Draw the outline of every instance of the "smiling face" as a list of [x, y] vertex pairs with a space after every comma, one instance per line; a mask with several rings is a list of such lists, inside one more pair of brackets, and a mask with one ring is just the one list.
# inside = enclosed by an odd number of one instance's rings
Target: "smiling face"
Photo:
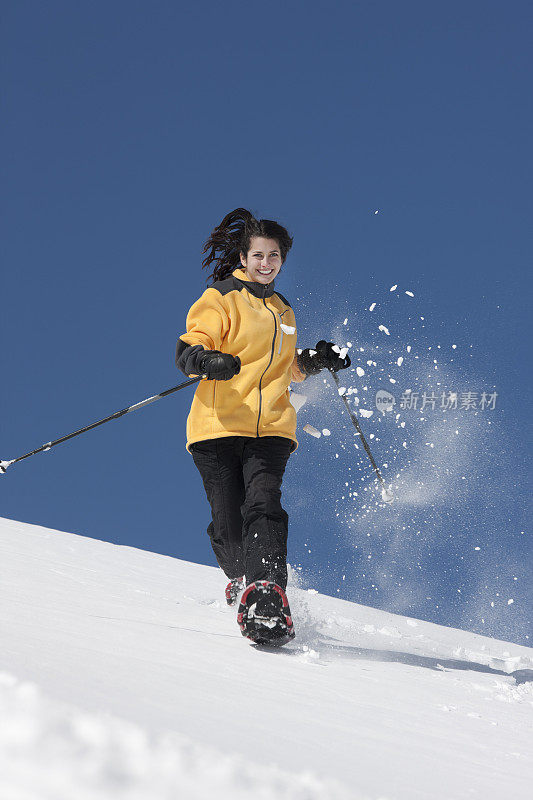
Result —
[[263, 237], [252, 237], [251, 245], [245, 258], [241, 251], [240, 257], [242, 266], [250, 281], [264, 284], [268, 284], [273, 280], [280, 270], [282, 263], [280, 249], [277, 240]]

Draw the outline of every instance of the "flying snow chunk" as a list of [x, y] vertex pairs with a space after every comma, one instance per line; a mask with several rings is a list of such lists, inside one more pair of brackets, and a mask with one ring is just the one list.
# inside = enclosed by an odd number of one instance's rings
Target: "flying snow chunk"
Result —
[[389, 291], [392, 292], [396, 290], [398, 285], [393, 285], [390, 289]]
[[412, 348], [411, 347], [409, 344], [406, 348], [407, 352], [410, 353]]
[[305, 403], [307, 399], [307, 396], [302, 395], [292, 391], [290, 393], [289, 399], [295, 410], [297, 414], [298, 412]]
[[410, 291], [406, 290], [408, 291], [405, 291], [405, 294], [411, 297], [414, 297], [414, 293]]
[[321, 433], [315, 428], [311, 425], [310, 424], [306, 424], [303, 428], [304, 431], [316, 438], [320, 438], [321, 437]]
[[452, 344], [452, 349], [456, 349], [457, 347], [457, 345], [456, 344]]
[[331, 434], [330, 430], [326, 428], [325, 427], [322, 431], [322, 435], [325, 436], [330, 436]]
[[289, 335], [296, 333], [296, 329], [294, 326], [290, 326], [280, 322], [283, 332]]
[[365, 375], [365, 372], [363, 368], [359, 366], [356, 369], [357, 374], [360, 378], [361, 377]]
[[346, 392], [346, 387], [343, 386], [338, 388], [338, 394], [341, 396], [345, 394]]
[[374, 215], [377, 215], [379, 212], [379, 210], [375, 210], [374, 213]]
[[394, 496], [390, 488], [383, 487], [381, 493], [381, 495], [383, 502], [390, 504], [394, 501]]
[[397, 365], [400, 366], [402, 365], [404, 359], [403, 357], [399, 357], [397, 360]]
[[372, 312], [376, 306], [376, 302], [372, 303], [370, 307], [369, 306], [369, 311]]
[[360, 415], [364, 418], [370, 418], [373, 414], [373, 410], [359, 409], [359, 411]]
[[345, 318], [343, 324], [343, 325], [347, 325], [348, 321], [348, 318]]
[[382, 325], [379, 325], [379, 330], [383, 331], [385, 334], [389, 336], [390, 334], [389, 330], [386, 326]]

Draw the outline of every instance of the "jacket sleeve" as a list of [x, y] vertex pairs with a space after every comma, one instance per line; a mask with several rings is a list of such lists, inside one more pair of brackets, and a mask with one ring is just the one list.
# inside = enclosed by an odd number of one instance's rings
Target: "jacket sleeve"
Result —
[[299, 351], [295, 350], [295, 355], [291, 367], [291, 382], [295, 382], [300, 383], [304, 381], [307, 377], [307, 373], [303, 371], [298, 362], [298, 352]]
[[201, 374], [199, 367], [201, 358], [206, 351], [213, 350], [220, 350], [223, 338], [229, 330], [230, 320], [222, 294], [210, 286], [191, 307], [186, 317], [186, 333], [180, 336], [177, 343], [175, 362], [177, 367], [187, 376], [194, 377]]

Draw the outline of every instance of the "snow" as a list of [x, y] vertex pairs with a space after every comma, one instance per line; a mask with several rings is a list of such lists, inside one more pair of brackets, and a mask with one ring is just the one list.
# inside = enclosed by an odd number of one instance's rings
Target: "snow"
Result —
[[311, 775], [293, 775], [286, 769], [272, 766], [266, 769], [236, 753], [229, 755], [196, 743], [176, 732], [149, 734], [141, 726], [106, 713], [94, 713], [45, 695], [35, 683], [19, 680], [5, 672], [0, 674], [0, 712], [3, 723], [0, 734], [2, 776], [0, 782], [5, 800], [33, 798], [74, 798], [78, 800], [94, 800], [114, 797], [135, 800], [184, 797], [200, 800], [215, 797], [248, 800], [251, 795], [268, 800], [272, 797], [292, 798], [309, 797], [319, 800], [331, 791], [333, 796], [348, 797], [334, 781], [322, 781]]
[[382, 501], [389, 504], [393, 502], [394, 498], [394, 497], [393, 493], [391, 489], [387, 487], [383, 487], [381, 493]]
[[356, 368], [356, 372], [359, 377], [363, 377], [365, 374], [365, 372], [363, 368], [359, 366]]
[[388, 337], [390, 334], [389, 329], [384, 325], [382, 324], [379, 325], [379, 330], [380, 330], [386, 334]]
[[372, 312], [376, 306], [376, 303], [374, 302], [370, 305], [369, 310], [371, 312]]
[[283, 332], [289, 335], [295, 334], [296, 333], [296, 329], [294, 326], [290, 326], [283, 323], [280, 323], [281, 328]]
[[308, 397], [290, 390], [289, 400], [295, 409], [296, 413], [300, 412], [299, 411], [306, 402]]
[[303, 426], [303, 430], [309, 434], [316, 438], [320, 438], [321, 437], [321, 433], [315, 427], [310, 424], [307, 424]]
[[527, 648], [320, 595], [310, 586], [288, 585], [297, 638], [278, 652], [259, 651], [242, 638], [236, 624], [236, 610], [227, 607], [223, 598], [226, 579], [218, 569], [11, 520], [0, 521], [0, 798], [7, 800], [161, 800], [182, 797], [202, 800], [258, 797], [291, 800], [446, 800], [465, 797], [482, 800], [529, 798], [533, 773], [531, 708], [533, 703], [533, 650]]

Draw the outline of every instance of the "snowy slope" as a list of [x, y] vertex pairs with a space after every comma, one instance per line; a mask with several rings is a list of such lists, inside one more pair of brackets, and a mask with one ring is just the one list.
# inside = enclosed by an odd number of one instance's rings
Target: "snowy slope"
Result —
[[380, 800], [530, 798], [533, 781], [533, 649], [390, 614], [292, 587], [289, 592], [298, 638], [277, 652], [258, 652], [239, 635], [234, 612], [223, 603], [224, 577], [218, 570], [92, 539], [7, 520], [0, 520], [0, 793], [2, 800], [77, 800], [189, 798], [340, 798]]

